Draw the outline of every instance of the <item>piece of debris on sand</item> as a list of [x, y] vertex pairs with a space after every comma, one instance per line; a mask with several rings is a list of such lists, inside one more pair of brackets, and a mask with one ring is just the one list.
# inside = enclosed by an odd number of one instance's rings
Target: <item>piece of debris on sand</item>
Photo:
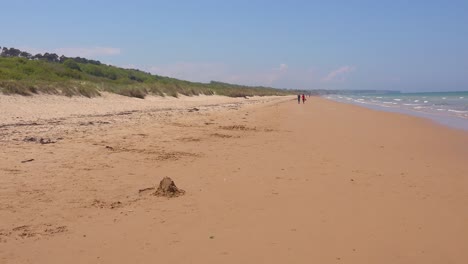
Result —
[[149, 187], [147, 188], [139, 189], [139, 194], [144, 194], [155, 189], [155, 187]]
[[56, 141], [64, 138], [58, 138], [57, 140], [52, 140], [53, 139], [47, 138], [42, 138], [30, 137], [26, 137], [22, 140], [25, 142], [34, 142], [42, 144], [53, 144], [58, 142]]
[[155, 196], [160, 196], [172, 198], [173, 197], [177, 197], [182, 195], [185, 194], [185, 191], [178, 188], [177, 187], [172, 179], [168, 177], [164, 177], [161, 181], [158, 188], [157, 189], [154, 193]]

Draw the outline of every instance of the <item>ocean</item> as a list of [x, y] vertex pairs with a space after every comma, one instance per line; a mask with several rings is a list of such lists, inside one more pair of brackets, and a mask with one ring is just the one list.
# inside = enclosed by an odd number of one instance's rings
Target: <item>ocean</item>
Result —
[[408, 114], [430, 119], [444, 125], [464, 130], [468, 130], [468, 91], [460, 92], [436, 92], [414, 93], [396, 93], [379, 95], [377, 94], [367, 94], [363, 93], [357, 94], [343, 94], [325, 95], [324, 97], [335, 101], [361, 105], [373, 109]]

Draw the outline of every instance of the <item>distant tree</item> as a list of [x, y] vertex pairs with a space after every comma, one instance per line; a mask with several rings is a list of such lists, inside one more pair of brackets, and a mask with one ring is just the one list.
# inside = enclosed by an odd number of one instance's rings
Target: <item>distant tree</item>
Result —
[[73, 58], [73, 60], [74, 60], [78, 63], [86, 64], [101, 65], [101, 62], [96, 60], [89, 60], [85, 58], [77, 57]]
[[101, 65], [101, 62], [96, 60], [88, 60], [88, 63], [95, 65]]
[[6, 57], [10, 57], [10, 52], [9, 48], [5, 47], [2, 49], [2, 56]]
[[43, 59], [44, 59], [50, 62], [59, 62], [59, 56], [57, 54], [51, 53], [46, 53], [43, 55]]
[[22, 51], [20, 54], [20, 57], [27, 58], [27, 59], [31, 59], [32, 55], [30, 53]]
[[9, 49], [5, 47], [3, 47], [1, 55], [3, 57], [19, 57], [19, 56], [21, 52], [19, 49], [11, 48]]
[[42, 54], [39, 53], [35, 55], [31, 58], [34, 60], [39, 60], [43, 58]]
[[12, 48], [10, 48], [9, 53], [11, 57], [19, 57], [22, 51], [18, 49]]
[[64, 66], [73, 70], [76, 70], [81, 71], [81, 69], [77, 62], [75, 60], [71, 59], [66, 59], [63, 64], [64, 64]]
[[87, 62], [85, 58], [77, 57], [73, 59], [75, 60], [75, 61], [79, 63], [86, 63]]
[[59, 57], [59, 62], [61, 63], [63, 63], [69, 58], [63, 55]]

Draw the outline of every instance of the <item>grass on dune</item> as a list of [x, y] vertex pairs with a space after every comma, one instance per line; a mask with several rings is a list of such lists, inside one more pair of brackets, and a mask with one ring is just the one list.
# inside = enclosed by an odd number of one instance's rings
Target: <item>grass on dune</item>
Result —
[[216, 82], [204, 83], [191, 82], [150, 74], [136, 69], [125, 69], [100, 63], [96, 61], [89, 63], [85, 59], [77, 58], [67, 58], [62, 61], [50, 61], [43, 59], [36, 59], [7, 56], [0, 56], [0, 92], [7, 94], [33, 95], [39, 93], [72, 96], [78, 95], [89, 97], [99, 96], [101, 92], [109, 92], [142, 99], [149, 94], [161, 96], [170, 96], [177, 97], [181, 95], [191, 96], [196, 95], [221, 95], [235, 97], [277, 95], [284, 95], [292, 93], [286, 90], [263, 87], [253, 87]]

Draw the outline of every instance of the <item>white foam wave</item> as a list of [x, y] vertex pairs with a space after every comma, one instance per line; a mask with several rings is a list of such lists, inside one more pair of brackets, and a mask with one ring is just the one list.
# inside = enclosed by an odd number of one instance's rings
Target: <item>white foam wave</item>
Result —
[[461, 114], [465, 113], [468, 113], [468, 111], [463, 111], [450, 109], [447, 111], [457, 113], [463, 113]]

